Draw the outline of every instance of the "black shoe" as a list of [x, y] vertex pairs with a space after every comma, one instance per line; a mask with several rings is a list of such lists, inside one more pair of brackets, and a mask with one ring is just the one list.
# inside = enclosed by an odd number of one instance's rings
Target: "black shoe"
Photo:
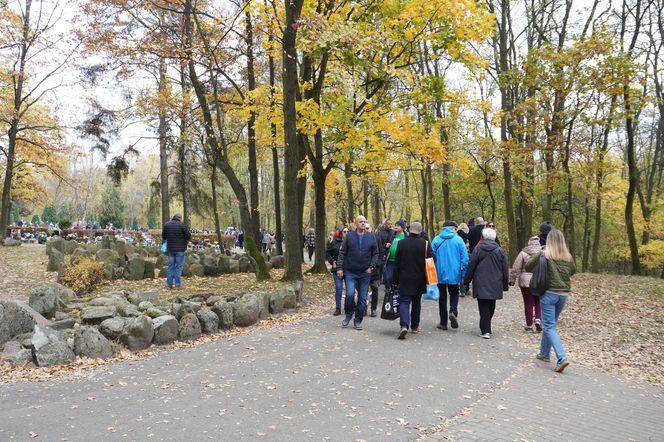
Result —
[[341, 315], [341, 310], [339, 309], [335, 309], [335, 313], [334, 311], [333, 316], [337, 316]]
[[439, 323], [436, 327], [439, 329], [444, 330], [448, 330], [448, 327], [444, 325]]
[[354, 322], [354, 326], [355, 330], [356, 330], [360, 331], [364, 329], [363, 328], [361, 322]]
[[351, 319], [352, 319], [352, 315], [346, 315], [344, 319], [343, 319], [341, 324], [343, 328], [344, 327], [348, 327], [349, 324]]
[[451, 313], [450, 312], [449, 318], [451, 325], [451, 326], [453, 329], [457, 329], [458, 327], [458, 322], [455, 314]]
[[377, 317], [377, 311], [374, 307], [372, 310], [371, 308], [371, 317]]

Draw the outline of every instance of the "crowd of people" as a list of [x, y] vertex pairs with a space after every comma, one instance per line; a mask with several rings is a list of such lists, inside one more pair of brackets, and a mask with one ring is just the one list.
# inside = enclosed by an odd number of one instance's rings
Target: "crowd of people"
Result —
[[[407, 335], [420, 333], [420, 322], [423, 294], [430, 290], [437, 291], [439, 320], [436, 328], [444, 331], [459, 328], [459, 297], [470, 295], [477, 300], [480, 338], [489, 340], [493, 333], [492, 324], [497, 302], [510, 287], [518, 283], [523, 299], [525, 322], [524, 331], [531, 333], [542, 332], [537, 359], [550, 362], [552, 347], [556, 355], [554, 370], [561, 373], [568, 365], [569, 361], [557, 331], [557, 321], [566, 304], [571, 288], [570, 278], [575, 272], [574, 262], [567, 248], [563, 233], [548, 222], [541, 223], [538, 236], [532, 237], [518, 255], [510, 270], [508, 256], [501, 247], [495, 224], [480, 217], [460, 224], [453, 220], [446, 220], [439, 234], [431, 241], [420, 222], [401, 219], [393, 223], [388, 218], [374, 231], [363, 215], [354, 220], [354, 229], [344, 226], [331, 233], [326, 251], [326, 259], [330, 266], [334, 282], [334, 316], [343, 316], [341, 327], [349, 327], [352, 320], [354, 329], [363, 330], [363, 318], [368, 314], [372, 317], [377, 317], [379, 284], [383, 284], [386, 292], [385, 303], [398, 293], [399, 326], [398, 339], [403, 340]], [[535, 294], [530, 281], [537, 270], [544, 275], [536, 281], [545, 281], [545, 287]], [[366, 304], [371, 291], [370, 310]], [[427, 264], [436, 268], [427, 273]]]

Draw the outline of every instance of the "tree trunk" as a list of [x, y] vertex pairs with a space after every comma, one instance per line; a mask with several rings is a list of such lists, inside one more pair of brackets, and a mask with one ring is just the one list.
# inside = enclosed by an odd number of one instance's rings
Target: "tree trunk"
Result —
[[[277, 251], [278, 255], [283, 255], [283, 251], [281, 212], [280, 169], [278, 150], [276, 146], [277, 132], [277, 126], [273, 121], [270, 125], [272, 140], [271, 150], [272, 150], [273, 173], [275, 220], [275, 231]], [[268, 60], [270, 88], [270, 105], [273, 110], [276, 105], [274, 98], [276, 87], [274, 56], [269, 55]], [[269, 34], [269, 41], [271, 46], [273, 39], [272, 33]]]
[[250, 202], [251, 224], [249, 225], [250, 233], [256, 244], [261, 244], [260, 231], [260, 213], [258, 209], [259, 204], [257, 159], [256, 152], [256, 136], [255, 129], [256, 113], [253, 109], [253, 102], [252, 93], [256, 88], [255, 74], [254, 71], [253, 30], [249, 6], [250, 0], [245, 0], [245, 7], [246, 8], [245, 17], [246, 29], [245, 42], [247, 46], [246, 50], [247, 66], [248, 105], [252, 106], [247, 123], [248, 168], [250, 187]]
[[32, 4], [32, 0], [27, 0], [25, 4], [22, 39], [19, 51], [18, 68], [12, 77], [13, 85], [13, 114], [8, 132], [6, 163], [3, 186], [2, 201], [2, 206], [0, 212], [0, 237], [4, 237], [7, 228], [10, 223], [9, 220], [12, 205], [11, 200], [11, 194], [14, 169], [16, 143], [19, 129], [21, 105], [24, 99], [23, 94], [23, 89], [25, 78], [25, 67], [27, 55], [29, 47], [28, 43], [30, 28], [31, 8]]
[[214, 160], [211, 168], [212, 170], [211, 175], [212, 197], [213, 213], [214, 217], [215, 229], [219, 246], [222, 247], [223, 243], [221, 234], [221, 230], [217, 200], [217, 192], [216, 188], [217, 182], [217, 168], [216, 163]]
[[285, 3], [285, 21], [282, 40], [283, 58], [283, 102], [285, 153], [284, 182], [284, 192], [286, 235], [286, 246], [285, 255], [286, 267], [284, 275], [285, 280], [302, 280], [301, 257], [301, 233], [299, 229], [301, 221], [298, 217], [300, 213], [298, 191], [299, 151], [296, 121], [296, 97], [298, 90], [296, 39], [297, 30], [296, 24], [303, 6], [303, 0], [295, 0]]
[[584, 202], [584, 221], [582, 255], [582, 272], [587, 272], [589, 267], [590, 243], [590, 189], [586, 189], [586, 194]]
[[347, 201], [347, 213], [348, 217], [347, 222], [353, 222], [355, 217], [354, 212], [354, 205], [355, 207], [354, 199], [352, 181], [351, 183], [352, 171], [351, 160], [349, 159], [347, 163], [344, 165], [344, 169], [346, 181]]
[[186, 157], [187, 149], [189, 142], [189, 123], [188, 119], [189, 103], [186, 98], [187, 96], [188, 85], [186, 79], [186, 62], [181, 61], [180, 79], [182, 91], [183, 103], [183, 107], [180, 119], [180, 137], [178, 149], [178, 159], [181, 179], [180, 188], [182, 196], [184, 222], [191, 228], [191, 198], [189, 188], [189, 168]]
[[164, 97], [167, 89], [167, 74], [166, 61], [164, 57], [160, 57], [159, 62], [159, 76], [158, 93], [160, 97], [158, 107], [158, 131], [160, 162], [160, 183], [162, 215], [162, 226], [170, 220], [170, 210], [169, 208], [170, 200], [168, 180], [168, 162], [167, 139], [167, 114]]
[[641, 275], [642, 272], [635, 229], [633, 219], [633, 208], [638, 180], [638, 170], [636, 162], [636, 153], [634, 133], [634, 125], [632, 111], [630, 102], [631, 98], [629, 90], [629, 85], [625, 83], [624, 88], [625, 118], [625, 126], [627, 137], [627, 144], [626, 148], [629, 183], [625, 207], [625, 219], [632, 266], [631, 271], [633, 275]]
[[380, 198], [380, 188], [376, 185], [374, 185], [373, 192], [373, 218], [374, 224], [377, 228], [381, 224], [382, 220], [380, 214], [380, 207], [381, 203]]

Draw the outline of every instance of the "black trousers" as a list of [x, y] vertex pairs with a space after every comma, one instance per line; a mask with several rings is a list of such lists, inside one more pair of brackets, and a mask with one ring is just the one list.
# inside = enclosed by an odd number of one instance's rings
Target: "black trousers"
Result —
[[379, 289], [380, 279], [371, 281], [370, 282], [371, 298], [370, 303], [371, 301], [371, 307], [372, 311], [377, 309], [378, 301], [378, 293]]
[[495, 311], [496, 300], [477, 299], [480, 317], [480, 323], [479, 321], [480, 329], [482, 334], [488, 333], [491, 334], [491, 321]]

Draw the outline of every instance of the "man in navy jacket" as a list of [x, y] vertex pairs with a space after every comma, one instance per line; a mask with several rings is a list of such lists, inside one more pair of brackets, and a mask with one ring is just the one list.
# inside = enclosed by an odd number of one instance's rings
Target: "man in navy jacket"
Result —
[[[378, 262], [378, 246], [374, 235], [366, 231], [366, 218], [360, 214], [355, 220], [356, 230], [349, 232], [344, 239], [340, 249], [337, 263], [338, 269], [336, 275], [340, 278], [344, 277], [346, 286], [345, 317], [342, 323], [342, 327], [347, 327], [355, 314], [354, 324], [355, 330], [362, 330], [362, 321], [366, 311], [366, 304], [371, 274]], [[357, 303], [355, 299], [355, 292], [356, 286], [358, 293]]]
[[169, 288], [174, 288], [179, 289], [181, 286], [181, 276], [185, 258], [185, 253], [188, 243], [191, 238], [191, 234], [186, 224], [182, 223], [182, 215], [176, 212], [171, 221], [164, 224], [162, 231], [162, 239], [167, 241], [167, 251], [169, 258], [167, 277], [167, 284]]

